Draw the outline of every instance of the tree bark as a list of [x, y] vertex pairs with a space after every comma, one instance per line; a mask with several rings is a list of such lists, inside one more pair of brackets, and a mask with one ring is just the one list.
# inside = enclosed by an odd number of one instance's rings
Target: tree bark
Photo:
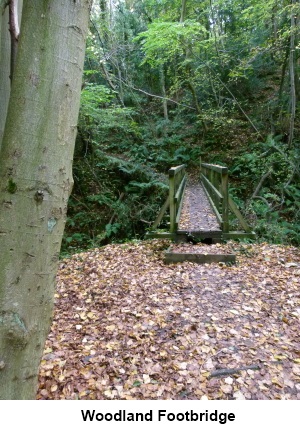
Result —
[[15, 70], [0, 157], [0, 374], [0, 399], [33, 399], [36, 393], [39, 365], [52, 317], [55, 277], [62, 236], [64, 230], [67, 202], [72, 186], [72, 162], [79, 105], [86, 33], [87, 32], [90, 1], [86, 0], [32, 0], [24, 2], [22, 24]]

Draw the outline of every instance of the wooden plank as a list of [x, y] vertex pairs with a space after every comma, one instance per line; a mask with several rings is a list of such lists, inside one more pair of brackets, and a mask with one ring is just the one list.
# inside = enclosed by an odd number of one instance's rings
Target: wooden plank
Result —
[[181, 196], [182, 198], [183, 191], [185, 187], [186, 179], [186, 175], [184, 175], [180, 184], [177, 191], [176, 190], [175, 198], [176, 202], [180, 202]]
[[218, 222], [220, 226], [222, 226], [223, 222], [220, 212], [218, 210], [215, 205], [206, 188], [204, 186], [203, 188], [204, 190], [210, 203], [213, 210], [216, 216]]
[[185, 170], [186, 166], [184, 164], [179, 166], [169, 169], [169, 187], [170, 209], [170, 232], [172, 233], [176, 232], [177, 227], [176, 222], [176, 218], [179, 204], [178, 199], [179, 196], [184, 184], [182, 182], [183, 177], [185, 174]]
[[202, 167], [207, 168], [207, 169], [215, 171], [219, 173], [223, 173], [224, 170], [227, 170], [228, 172], [228, 168], [226, 167], [221, 166], [217, 165], [210, 164], [206, 163], [202, 163], [201, 166]]
[[171, 233], [175, 232], [176, 228], [176, 212], [175, 191], [175, 176], [170, 175], [169, 178], [169, 191], [170, 211], [170, 231]]
[[186, 185], [186, 181], [185, 179], [182, 191], [182, 193], [179, 206], [178, 209], [176, 217], [176, 231], [178, 228], [178, 226], [181, 214], [184, 198], [183, 198]]
[[169, 172], [169, 176], [174, 176], [180, 172], [181, 170], [186, 168], [186, 166], [187, 165], [183, 164], [182, 165], [170, 168], [168, 174]]
[[217, 196], [220, 201], [223, 197], [222, 195], [212, 183], [202, 174], [201, 175], [202, 180], [204, 180], [204, 184], [203, 184], [206, 189], [206, 184], [212, 192]]
[[145, 239], [150, 239], [154, 238], [163, 239], [175, 239], [176, 235], [169, 232], [162, 232], [150, 231], [152, 232], [147, 232], [145, 235]]
[[248, 224], [244, 219], [242, 215], [237, 206], [230, 196], [229, 197], [228, 199], [229, 207], [238, 219], [243, 229], [247, 232], [251, 232], [251, 228]]
[[223, 199], [222, 200], [222, 209], [223, 229], [222, 227], [223, 232], [229, 232], [229, 201], [228, 180], [228, 171], [224, 171], [222, 174], [221, 179], [221, 191]]
[[231, 239], [243, 239], [247, 238], [252, 239], [256, 239], [256, 233], [254, 232], [247, 232], [247, 233], [240, 231], [231, 231], [233, 232], [223, 233], [222, 235], [222, 239], [226, 240]]
[[193, 231], [179, 230], [177, 232], [177, 236], [186, 236], [191, 235], [200, 240], [204, 239], [217, 238], [221, 238], [222, 234], [222, 231], [220, 230]]
[[185, 169], [180, 170], [176, 175], [175, 173], [175, 187], [176, 191], [177, 191], [181, 183], [183, 178], [185, 175], [186, 174]]
[[210, 254], [188, 253], [182, 253], [168, 252], [168, 250], [165, 254], [165, 263], [174, 263], [187, 261], [197, 263], [197, 264], [216, 263], [222, 262], [227, 263], [236, 263], [236, 258], [235, 254]]
[[160, 223], [166, 211], [170, 204], [170, 196], [168, 196], [158, 215], [155, 221], [151, 227], [154, 231]]

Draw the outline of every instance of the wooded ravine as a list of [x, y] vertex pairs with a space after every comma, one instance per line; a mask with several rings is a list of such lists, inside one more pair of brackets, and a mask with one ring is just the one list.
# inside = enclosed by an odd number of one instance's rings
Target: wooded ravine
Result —
[[74, 163], [74, 176], [75, 184], [69, 204], [67, 225], [62, 248], [65, 254], [112, 242], [143, 238], [153, 222], [167, 195], [167, 174], [170, 167], [185, 163], [190, 173], [198, 175], [199, 160], [229, 167], [230, 194], [260, 239], [278, 243], [299, 245], [299, 114], [299, 41], [299, 2], [258, 1], [254, 0], [245, 2], [221, 1], [202, 2], [190, 0], [162, 1], [145, 0], [141, 1], [104, 1], [94, 2], [85, 60], [85, 68]]

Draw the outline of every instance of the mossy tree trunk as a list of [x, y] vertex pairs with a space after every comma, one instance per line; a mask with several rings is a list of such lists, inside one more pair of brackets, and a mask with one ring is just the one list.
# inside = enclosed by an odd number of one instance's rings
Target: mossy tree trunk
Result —
[[0, 399], [31, 399], [35, 397], [37, 387], [38, 369], [46, 338], [49, 331], [52, 316], [56, 270], [66, 215], [67, 202], [72, 186], [72, 162], [79, 105], [84, 54], [90, 4], [90, 0], [28, 0], [24, 2], [20, 39], [0, 157], [0, 369]]

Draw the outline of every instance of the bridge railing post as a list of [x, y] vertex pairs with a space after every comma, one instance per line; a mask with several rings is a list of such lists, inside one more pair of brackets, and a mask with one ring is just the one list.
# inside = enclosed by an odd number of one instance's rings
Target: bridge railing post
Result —
[[182, 204], [183, 194], [185, 186], [186, 180], [186, 165], [181, 165], [176, 167], [172, 167], [169, 171], [169, 190], [170, 212], [170, 232], [174, 234], [177, 230]]
[[176, 211], [175, 192], [175, 173], [172, 167], [169, 171], [169, 187], [170, 207], [170, 233], [174, 233], [176, 229]]
[[228, 179], [228, 170], [229, 169], [225, 168], [222, 170], [221, 179], [221, 193], [223, 197], [222, 202], [222, 210], [223, 228], [223, 232], [228, 234], [229, 230], [229, 200]]

